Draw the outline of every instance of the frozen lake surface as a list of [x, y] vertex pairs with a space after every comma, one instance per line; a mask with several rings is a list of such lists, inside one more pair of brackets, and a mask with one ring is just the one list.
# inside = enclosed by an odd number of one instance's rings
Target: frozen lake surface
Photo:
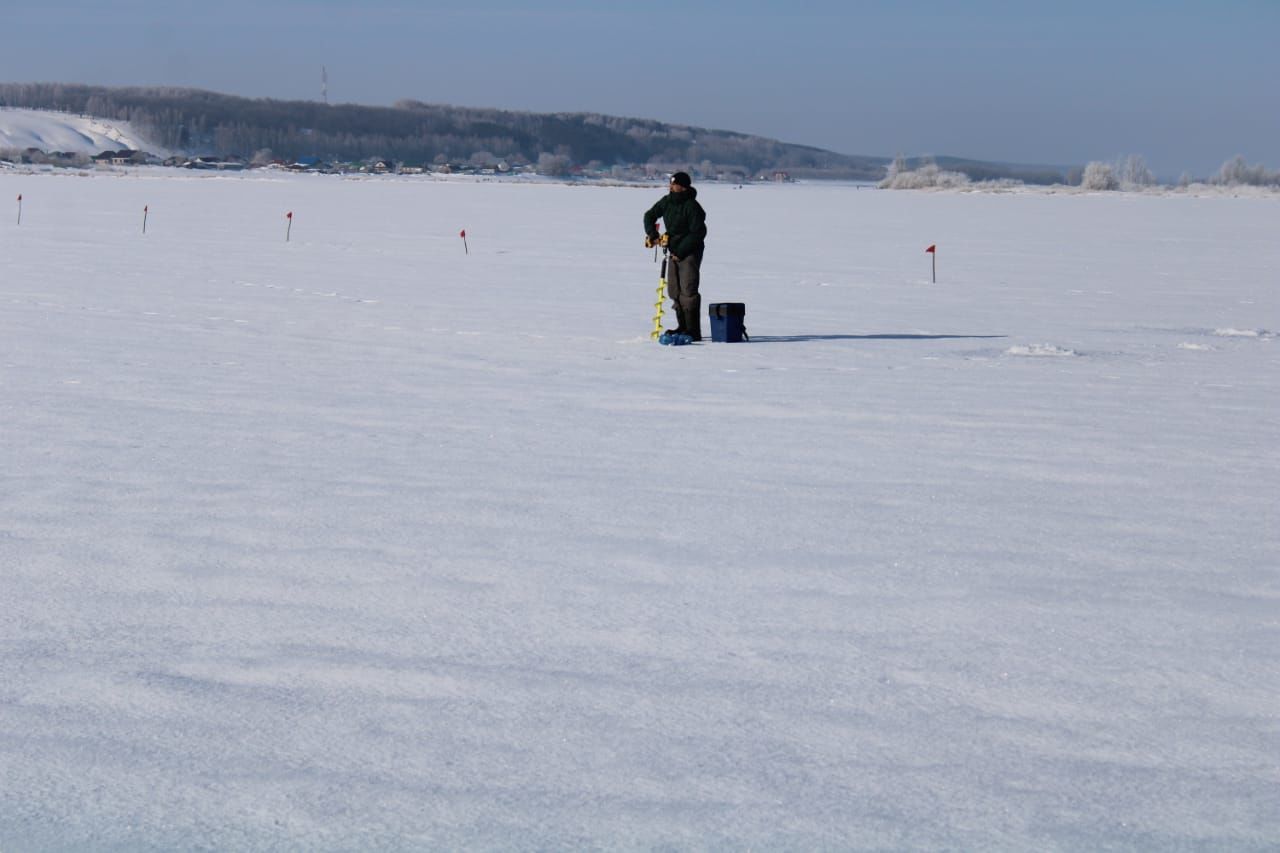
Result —
[[[1280, 197], [899, 193], [834, 186], [700, 187], [709, 227], [703, 302], [745, 301], [752, 343], [659, 347], [648, 340], [658, 270], [639, 223], [659, 189], [309, 177], [186, 177], [158, 170], [119, 176], [0, 175], [0, 199], [25, 198], [0, 232], [0, 850], [568, 848], [1274, 849], [1280, 842], [1280, 287]], [[931, 284], [927, 245], [938, 244], [938, 283]]]

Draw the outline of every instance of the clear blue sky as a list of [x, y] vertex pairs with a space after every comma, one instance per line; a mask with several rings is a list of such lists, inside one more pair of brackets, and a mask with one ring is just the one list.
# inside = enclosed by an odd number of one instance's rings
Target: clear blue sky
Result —
[[600, 112], [748, 132], [852, 154], [934, 154], [1031, 163], [1070, 164], [1140, 153], [1161, 176], [1208, 175], [1233, 154], [1280, 168], [1280, 0], [1183, 0], [899, 2], [804, 0], [670, 3], [493, 0], [320, 2], [213, 0], [206, 2], [5, 0], [0, 22], [0, 81], [56, 81], [114, 85], [179, 85], [256, 97], [319, 99], [321, 66], [328, 68], [330, 101], [385, 105], [406, 97], [429, 102], [537, 111]]

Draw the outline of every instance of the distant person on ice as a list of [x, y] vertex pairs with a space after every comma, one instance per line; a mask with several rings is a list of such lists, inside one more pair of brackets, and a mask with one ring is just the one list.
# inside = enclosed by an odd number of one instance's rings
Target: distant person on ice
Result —
[[668, 295], [672, 300], [679, 326], [672, 332], [689, 335], [694, 341], [701, 341], [699, 278], [707, 231], [705, 211], [697, 200], [697, 191], [692, 186], [690, 175], [684, 172], [677, 172], [671, 176], [668, 193], [643, 215], [647, 248], [657, 245], [660, 237], [655, 223], [660, 217], [665, 224], [669, 260], [666, 271]]

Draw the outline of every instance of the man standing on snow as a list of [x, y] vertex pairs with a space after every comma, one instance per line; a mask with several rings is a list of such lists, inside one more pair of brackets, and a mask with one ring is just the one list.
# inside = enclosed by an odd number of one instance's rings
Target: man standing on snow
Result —
[[707, 230], [705, 222], [706, 214], [699, 202], [689, 174], [677, 171], [670, 177], [669, 192], [644, 214], [644, 226], [646, 234], [646, 247], [652, 247], [660, 241], [656, 223], [660, 217], [664, 222], [669, 256], [666, 272], [668, 294], [672, 300], [678, 322], [676, 333], [689, 335], [694, 341], [701, 341], [699, 278]]

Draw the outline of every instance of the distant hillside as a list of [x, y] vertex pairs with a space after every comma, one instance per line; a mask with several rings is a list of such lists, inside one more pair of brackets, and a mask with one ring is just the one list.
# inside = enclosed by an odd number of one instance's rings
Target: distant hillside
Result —
[[[575, 166], [599, 169], [617, 165], [650, 164], [658, 168], [683, 167], [707, 176], [748, 176], [781, 171], [792, 176], [874, 180], [884, 177], [889, 158], [846, 155], [746, 134], [663, 123], [649, 120], [580, 113], [539, 114], [402, 101], [391, 107], [245, 98], [183, 88], [111, 88], [72, 84], [0, 84], [0, 106], [58, 110], [127, 122], [161, 149], [224, 156], [295, 159], [309, 157], [346, 162], [387, 159], [414, 165], [500, 158], [514, 165], [537, 164], [540, 171], [564, 172]], [[981, 171], [972, 177], [1017, 177], [1008, 166], [957, 161], [946, 168]]]
[[[135, 150], [155, 146], [147, 139], [133, 131], [127, 122], [100, 119], [86, 116], [9, 108], [0, 108], [0, 151], [35, 149], [45, 152], [60, 152], [69, 154], [94, 155], [106, 150], [128, 149]], [[155, 149], [156, 154], [164, 153]]]

